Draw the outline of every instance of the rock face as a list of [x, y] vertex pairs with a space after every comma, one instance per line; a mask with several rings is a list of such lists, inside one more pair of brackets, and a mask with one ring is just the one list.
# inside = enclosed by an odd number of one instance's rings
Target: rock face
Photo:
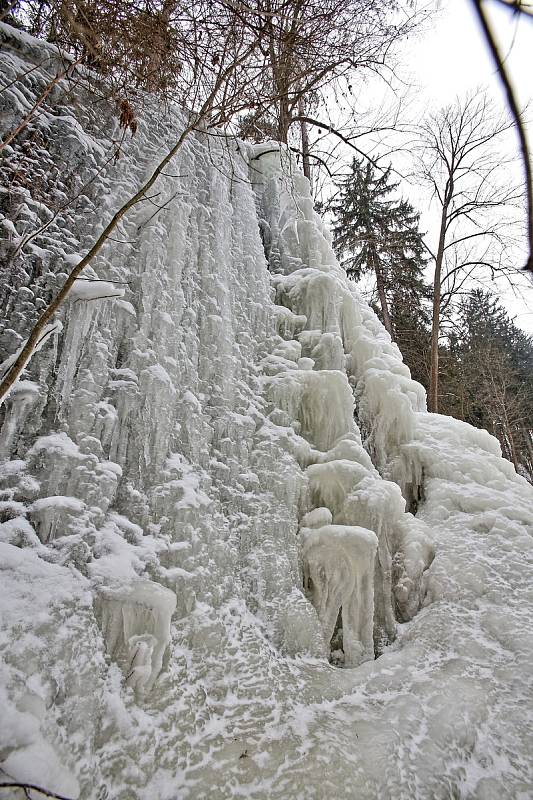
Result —
[[[157, 186], [159, 207], [141, 203], [127, 216], [75, 289], [42, 347], [0, 411], [0, 543], [2, 651], [0, 777], [28, 781], [71, 797], [106, 799], [252, 798], [518, 798], [530, 784], [531, 717], [528, 681], [533, 645], [524, 616], [532, 606], [526, 583], [532, 555], [532, 489], [500, 455], [496, 441], [484, 432], [426, 412], [424, 390], [412, 381], [397, 349], [336, 262], [327, 232], [313, 210], [308, 184], [285, 151], [199, 133], [188, 139]], [[119, 127], [112, 107], [96, 106], [82, 78], [74, 93], [60, 82], [42, 113], [6, 152], [2, 215], [0, 357], [7, 369], [36, 316], [119, 204], [136, 189], [180, 131], [180, 112], [164, 115], [149, 99], [136, 136], [123, 144], [120, 160], [113, 159]], [[26, 76], [1, 94], [3, 137], [55, 73], [55, 51], [1, 25], [3, 83]]]

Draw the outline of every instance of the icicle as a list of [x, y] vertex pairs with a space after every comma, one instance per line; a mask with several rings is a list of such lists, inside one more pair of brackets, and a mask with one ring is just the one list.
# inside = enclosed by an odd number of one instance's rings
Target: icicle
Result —
[[8, 406], [5, 417], [4, 422], [0, 431], [0, 459], [7, 458], [11, 456], [16, 437], [22, 430], [27, 417], [31, 409], [35, 404], [39, 395], [39, 389], [38, 385], [30, 381], [23, 380], [16, 383], [11, 390], [7, 399]]

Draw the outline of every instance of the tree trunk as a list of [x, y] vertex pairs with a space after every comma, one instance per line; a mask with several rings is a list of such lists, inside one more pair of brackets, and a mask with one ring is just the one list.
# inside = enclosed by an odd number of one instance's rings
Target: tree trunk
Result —
[[533, 444], [532, 439], [531, 432], [528, 428], [524, 427], [522, 430], [523, 437], [531, 464], [533, 465]]
[[288, 94], [287, 77], [280, 61], [279, 53], [276, 50], [275, 44], [278, 40], [272, 21], [273, 10], [270, 3], [266, 3], [265, 10], [268, 16], [265, 25], [268, 44], [270, 67], [272, 71], [273, 83], [277, 97], [278, 127], [278, 141], [285, 144], [288, 144], [288, 133], [290, 122], [290, 117], [288, 103]]
[[393, 331], [386, 295], [382, 271], [376, 254], [372, 257], [374, 270], [376, 277], [376, 286], [382, 312], [384, 326], [393, 340]]
[[282, 96], [279, 101], [279, 140], [281, 143], [288, 144], [288, 134], [290, 123], [290, 115], [288, 105], [286, 98]]
[[505, 435], [509, 445], [510, 459], [512, 462], [517, 473], [519, 468], [519, 463], [517, 457], [515, 444], [514, 439], [512, 432], [511, 427], [508, 420], [507, 414], [504, 410], [504, 423]]
[[155, 20], [156, 24], [152, 31], [152, 38], [151, 47], [149, 53], [149, 58], [146, 89], [150, 92], [155, 92], [160, 87], [161, 69], [166, 52], [166, 48], [169, 44], [169, 26], [172, 7], [169, 0], [164, 0], [161, 11], [155, 15]]
[[431, 343], [431, 357], [430, 384], [428, 400], [429, 412], [438, 413], [439, 368], [439, 344], [440, 322], [441, 284], [442, 265], [443, 263], [446, 231], [447, 211], [447, 204], [445, 203], [442, 209], [438, 248], [435, 263], [435, 268], [433, 286], [433, 303], [432, 320]]
[[494, 434], [499, 441], [503, 457], [509, 461], [511, 461], [511, 456], [509, 448], [509, 444], [506, 438], [504, 425], [500, 420], [498, 423], [498, 427], [495, 427]]
[[311, 185], [311, 173], [309, 153], [309, 141], [307, 124], [304, 118], [305, 116], [305, 106], [303, 97], [300, 97], [298, 101], [298, 111], [300, 118], [301, 141], [302, 147], [302, 160], [304, 176], [308, 179]]

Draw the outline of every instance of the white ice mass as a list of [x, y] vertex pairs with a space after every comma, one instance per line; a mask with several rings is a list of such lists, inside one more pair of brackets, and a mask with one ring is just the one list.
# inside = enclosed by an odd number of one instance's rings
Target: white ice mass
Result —
[[[57, 326], [0, 409], [0, 613], [1, 617], [0, 782], [23, 781], [81, 800], [165, 800], [246, 798], [290, 800], [528, 800], [533, 797], [533, 594], [532, 583], [533, 489], [502, 456], [491, 435], [449, 418], [426, 413], [424, 388], [412, 381], [396, 347], [335, 260], [327, 230], [314, 212], [308, 184], [286, 152], [273, 143], [258, 147], [200, 132], [190, 136], [157, 186], [161, 210], [142, 202], [126, 217], [62, 309]], [[2, 263], [0, 354], [7, 369], [42, 306], [120, 203], [134, 191], [177, 137], [181, 115], [148, 108], [115, 164], [110, 156], [119, 130], [113, 107], [93, 106], [83, 85], [69, 101], [59, 83], [54, 105], [34, 122], [33, 186], [19, 179], [1, 187]], [[2, 26], [2, 137], [27, 110], [55, 70], [53, 49]], [[20, 175], [29, 156], [14, 140], [3, 161]], [[76, 195], [55, 217], [49, 201]], [[0, 786], [0, 798], [16, 796]]]

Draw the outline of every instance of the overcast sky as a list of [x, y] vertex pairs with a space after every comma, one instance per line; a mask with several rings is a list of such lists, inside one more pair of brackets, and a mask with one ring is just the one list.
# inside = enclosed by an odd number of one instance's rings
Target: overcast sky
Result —
[[[406, 46], [403, 58], [405, 65], [420, 88], [419, 99], [421, 109], [430, 106], [437, 107], [453, 101], [458, 94], [462, 94], [480, 85], [485, 85], [498, 104], [505, 104], [505, 100], [489, 54], [486, 48], [469, 0], [445, 0], [441, 3], [439, 14], [432, 20], [431, 30]], [[524, 105], [533, 98], [533, 19], [517, 18], [510, 12], [499, 6], [496, 0], [485, 0], [485, 7], [490, 10], [493, 28], [497, 32], [502, 53], [507, 55], [507, 64], [520, 102]], [[533, 290], [528, 290], [529, 299], [527, 306], [506, 293], [502, 298], [519, 325], [533, 333]], [[516, 146], [516, 140], [510, 139], [510, 146]], [[533, 127], [529, 127], [531, 141]]]
[[[414, 47], [409, 48], [406, 60], [421, 86], [425, 87], [429, 98], [436, 97], [443, 102], [452, 101], [456, 95], [459, 87], [463, 91], [481, 84], [487, 84], [503, 102], [503, 97], [490, 56], [486, 48], [473, 11], [471, 0], [445, 0], [440, 5], [440, 11], [435, 18], [431, 30], [419, 39]], [[523, 16], [517, 17], [499, 5], [496, 0], [483, 3], [489, 12], [504, 55], [508, 53], [507, 63], [521, 101], [525, 103], [533, 94], [532, 74], [533, 60], [533, 19], [527, 19]]]

